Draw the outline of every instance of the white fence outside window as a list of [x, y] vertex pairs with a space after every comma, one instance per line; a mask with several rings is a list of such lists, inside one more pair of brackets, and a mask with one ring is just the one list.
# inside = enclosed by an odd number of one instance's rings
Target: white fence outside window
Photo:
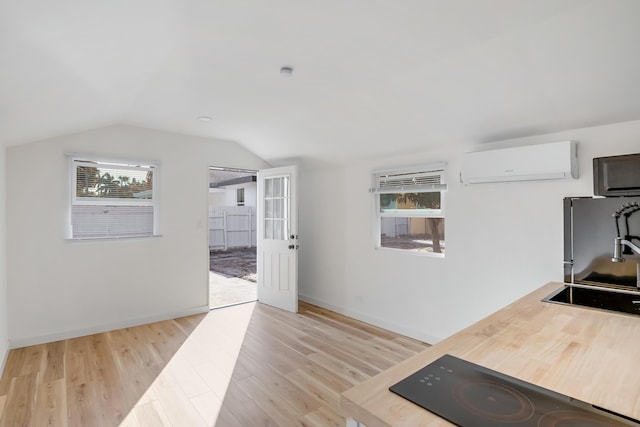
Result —
[[396, 237], [410, 234], [409, 231], [409, 218], [401, 217], [382, 217], [381, 220], [381, 234], [388, 237]]

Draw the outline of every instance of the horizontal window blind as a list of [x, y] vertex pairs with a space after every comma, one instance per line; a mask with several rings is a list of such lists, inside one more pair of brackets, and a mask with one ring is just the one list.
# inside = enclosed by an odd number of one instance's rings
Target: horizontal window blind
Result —
[[154, 211], [154, 206], [124, 206], [102, 205], [98, 206], [86, 205], [77, 205], [72, 207], [72, 221], [73, 237], [78, 239], [87, 238], [139, 237], [153, 235]]
[[445, 191], [447, 187], [443, 179], [444, 169], [437, 170], [421, 170], [413, 172], [383, 173], [375, 173], [374, 187], [370, 189], [371, 192], [385, 194], [391, 194], [417, 192], [438, 192]]

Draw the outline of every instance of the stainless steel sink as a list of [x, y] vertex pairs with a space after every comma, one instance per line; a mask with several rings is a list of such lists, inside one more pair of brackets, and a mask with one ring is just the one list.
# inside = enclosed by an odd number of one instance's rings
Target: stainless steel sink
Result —
[[614, 290], [604, 290], [571, 286], [564, 286], [546, 297], [542, 301], [546, 302], [577, 306], [631, 314], [640, 315], [640, 294], [635, 293], [622, 292]]

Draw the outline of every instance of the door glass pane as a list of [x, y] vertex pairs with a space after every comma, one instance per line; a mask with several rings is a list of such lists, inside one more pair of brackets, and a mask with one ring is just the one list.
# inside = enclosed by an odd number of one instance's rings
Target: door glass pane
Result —
[[273, 180], [270, 178], [266, 179], [265, 180], [265, 197], [273, 197]]
[[282, 197], [287, 197], [286, 188], [287, 177], [283, 177], [281, 179], [280, 177], [279, 190], [279, 195]]
[[267, 239], [272, 239], [273, 237], [273, 220], [265, 219], [265, 233], [264, 237]]
[[265, 219], [270, 219], [274, 218], [274, 206], [273, 206], [275, 201], [270, 199], [265, 199]]
[[282, 189], [282, 195], [287, 198], [288, 198], [289, 194], [289, 177], [285, 177], [283, 178]]
[[276, 240], [283, 240], [284, 235], [283, 230], [283, 221], [274, 221], [274, 226], [275, 228], [274, 233], [274, 237], [272, 237]]
[[264, 181], [265, 186], [264, 205], [264, 222], [264, 238], [278, 240], [288, 240], [288, 218], [289, 214], [288, 185], [289, 177], [275, 177], [273, 178], [266, 178]]

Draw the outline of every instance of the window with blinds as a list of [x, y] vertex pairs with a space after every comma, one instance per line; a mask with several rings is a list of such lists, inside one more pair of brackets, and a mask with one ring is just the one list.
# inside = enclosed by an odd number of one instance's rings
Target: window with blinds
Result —
[[70, 229], [70, 238], [76, 239], [114, 238], [129, 237], [143, 237], [157, 235], [157, 200], [154, 179], [157, 172], [157, 166], [152, 164], [138, 164], [107, 162], [88, 159], [79, 159], [73, 158], [71, 162], [72, 187]]
[[373, 186], [370, 190], [374, 197], [376, 230], [375, 231], [376, 247], [425, 253], [444, 254], [444, 226], [445, 220], [444, 197], [447, 187], [445, 181], [445, 163], [439, 163], [416, 168], [373, 172], [372, 177]]

